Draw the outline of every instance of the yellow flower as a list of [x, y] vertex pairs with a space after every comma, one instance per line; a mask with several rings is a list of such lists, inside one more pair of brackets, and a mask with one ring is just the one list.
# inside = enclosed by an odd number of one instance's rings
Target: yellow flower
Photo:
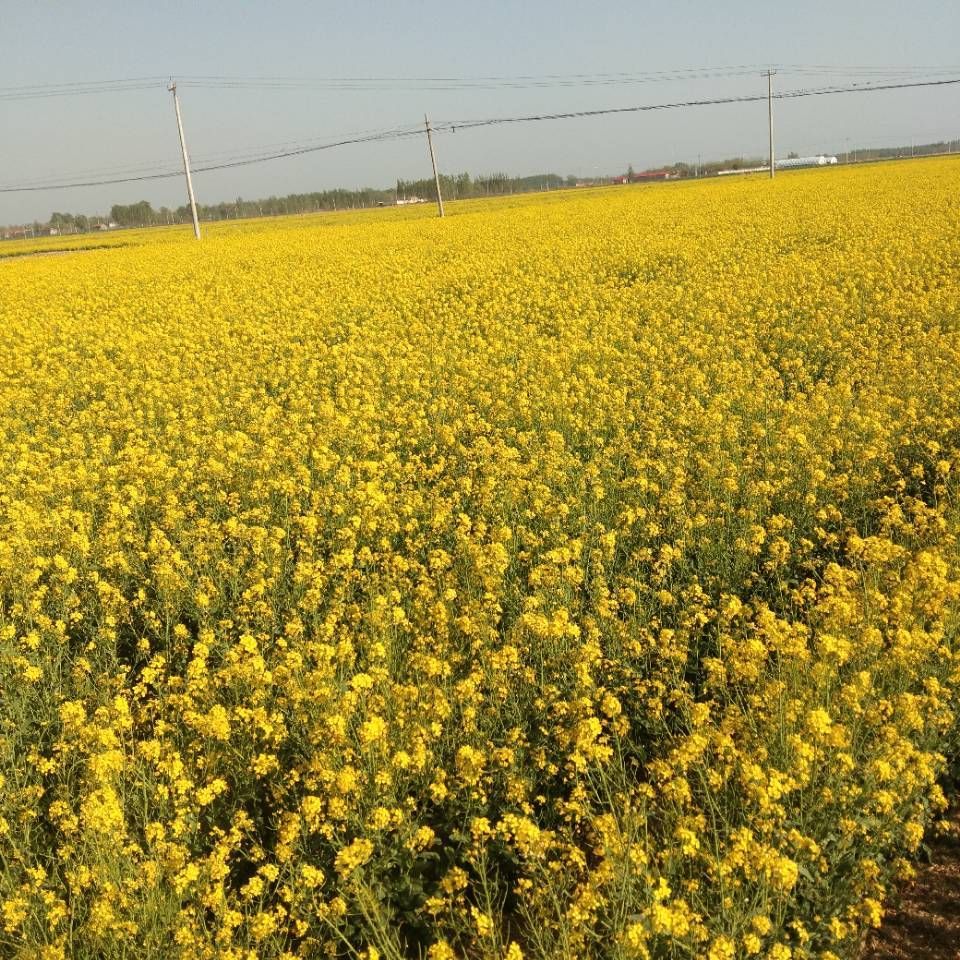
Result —
[[386, 724], [382, 717], [374, 716], [368, 720], [361, 724], [359, 732], [360, 740], [363, 745], [367, 746], [382, 739], [386, 732]]
[[427, 954], [428, 960], [457, 960], [456, 955], [448, 943], [442, 941], [434, 944], [428, 949]]
[[[208, 225], [202, 245], [177, 226], [0, 243], [0, 829], [3, 938], [24, 956], [98, 955], [148, 940], [181, 957], [292, 960], [292, 952], [388, 955], [394, 928], [415, 929], [431, 960], [525, 954], [789, 958], [849, 945], [873, 923], [928, 823], [944, 812], [943, 778], [960, 700], [960, 662], [953, 623], [960, 599], [956, 478], [960, 461], [960, 167], [949, 157], [792, 173], [776, 180], [732, 178], [454, 202], [442, 225], [417, 206]], [[51, 246], [85, 248], [57, 258], [5, 256]], [[296, 209], [331, 200], [331, 194], [286, 199]]]
[[335, 859], [336, 872], [343, 878], [350, 876], [357, 868], [368, 862], [373, 853], [374, 846], [372, 842], [364, 838], [357, 838], [350, 844], [339, 851]]
[[707, 954], [708, 960], [732, 960], [736, 953], [735, 946], [732, 940], [725, 936], [720, 936], [712, 941]]

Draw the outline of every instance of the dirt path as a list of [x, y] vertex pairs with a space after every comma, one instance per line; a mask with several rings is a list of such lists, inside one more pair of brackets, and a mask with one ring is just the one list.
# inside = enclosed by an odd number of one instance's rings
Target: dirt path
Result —
[[953, 830], [949, 835], [935, 839], [931, 844], [931, 862], [917, 865], [917, 877], [902, 890], [899, 901], [893, 901], [881, 928], [869, 936], [860, 960], [958, 960], [960, 956], [960, 809], [952, 816]]
[[7, 261], [16, 261], [40, 257], [55, 256], [64, 255], [76, 252], [86, 252], [86, 248], [81, 248], [77, 250], [63, 250], [33, 251], [25, 253], [0, 253], [0, 262]]

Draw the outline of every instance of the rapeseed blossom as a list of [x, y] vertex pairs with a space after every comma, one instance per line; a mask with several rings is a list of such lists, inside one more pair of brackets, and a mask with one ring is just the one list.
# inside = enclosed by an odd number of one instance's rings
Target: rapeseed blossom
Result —
[[957, 732], [958, 460], [960, 453], [960, 167], [946, 159], [733, 182], [701, 182], [454, 205], [442, 223], [415, 210], [213, 226], [200, 246], [174, 231], [117, 234], [110, 249], [0, 265], [0, 955], [50, 957], [294, 958], [339, 957], [516, 960], [701, 957], [830, 960], [852, 954], [946, 802], [938, 783]]

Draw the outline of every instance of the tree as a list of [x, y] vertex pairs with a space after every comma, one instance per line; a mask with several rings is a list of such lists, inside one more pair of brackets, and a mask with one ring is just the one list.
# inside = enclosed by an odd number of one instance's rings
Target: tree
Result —
[[148, 201], [144, 200], [128, 205], [122, 205], [116, 204], [111, 207], [110, 219], [121, 226], [142, 226], [151, 225], [157, 222], [157, 215]]

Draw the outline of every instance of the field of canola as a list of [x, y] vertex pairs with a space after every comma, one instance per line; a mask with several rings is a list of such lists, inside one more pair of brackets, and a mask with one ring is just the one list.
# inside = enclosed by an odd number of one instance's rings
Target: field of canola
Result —
[[593, 960], [850, 958], [945, 804], [942, 786], [959, 749], [960, 653], [957, 630], [960, 437], [960, 162], [939, 160], [857, 169], [453, 205], [447, 220], [393, 211], [214, 227], [198, 246], [187, 229], [134, 235], [134, 246], [0, 264], [0, 956], [26, 958]]

